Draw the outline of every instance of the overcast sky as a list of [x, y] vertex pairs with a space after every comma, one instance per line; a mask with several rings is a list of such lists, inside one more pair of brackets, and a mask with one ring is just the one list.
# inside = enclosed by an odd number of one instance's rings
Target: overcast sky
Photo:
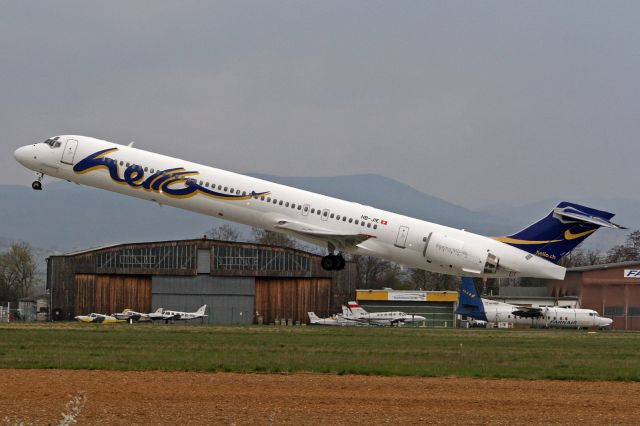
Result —
[[640, 2], [568, 1], [440, 1], [323, 1], [107, 2], [68, 1], [44, 2], [0, 1], [0, 128], [4, 155], [0, 156], [1, 183], [30, 185], [32, 174], [13, 160], [14, 148], [58, 134], [83, 134], [123, 143], [135, 140], [137, 147], [240, 172], [258, 172], [294, 176], [323, 176], [376, 173], [404, 182], [422, 191], [470, 208], [495, 204], [515, 205], [550, 197], [601, 196], [640, 198]]

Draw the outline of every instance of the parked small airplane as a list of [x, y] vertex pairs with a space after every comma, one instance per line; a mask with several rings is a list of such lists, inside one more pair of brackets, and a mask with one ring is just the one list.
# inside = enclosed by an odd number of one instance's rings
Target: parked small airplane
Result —
[[36, 180], [32, 184], [33, 189], [41, 190], [44, 174], [70, 181], [144, 199], [160, 205], [164, 204], [290, 235], [327, 248], [328, 254], [322, 258], [321, 265], [325, 270], [342, 270], [345, 266], [343, 252], [384, 258], [412, 267], [449, 275], [495, 278], [504, 277], [528, 277], [564, 279], [566, 269], [557, 263], [564, 255], [601, 227], [624, 228], [610, 221], [614, 214], [568, 202], [561, 202], [545, 217], [522, 231], [503, 237], [488, 237], [351, 202], [134, 148], [90, 137], [69, 135], [60, 135], [16, 150], [14, 156], [19, 163], [36, 172]]
[[614, 320], [599, 315], [596, 311], [588, 309], [575, 309], [559, 307], [524, 307], [482, 298], [478, 295], [472, 278], [462, 278], [459, 290], [459, 302], [456, 314], [491, 323], [525, 324], [533, 327], [576, 328], [602, 328], [610, 326]]
[[342, 315], [336, 315], [335, 317], [325, 318], [320, 318], [313, 312], [308, 312], [309, 320], [310, 320], [310, 324], [314, 325], [337, 326], [356, 326], [361, 324], [354, 321], [344, 319]]
[[413, 314], [408, 314], [399, 311], [379, 312], [368, 312], [360, 305], [356, 302], [352, 301], [348, 302], [348, 306], [343, 305], [342, 307], [344, 319], [352, 321], [377, 325], [397, 325], [407, 323], [417, 323], [426, 321], [426, 318], [422, 316]]
[[168, 310], [162, 310], [163, 319], [166, 321], [170, 320], [173, 321], [191, 320], [201, 318], [208, 317], [205, 313], [207, 305], [206, 304], [202, 306], [195, 312], [188, 312]]
[[116, 317], [115, 318], [129, 322], [140, 322], [149, 321], [152, 319], [149, 316], [150, 314], [141, 313], [130, 309], [125, 309], [120, 313], [114, 313], [110, 316]]
[[98, 323], [102, 324], [121, 323], [126, 321], [124, 320], [118, 319], [112, 316], [95, 313], [92, 313], [88, 315], [80, 315], [75, 317], [75, 319], [81, 322], [88, 323]]

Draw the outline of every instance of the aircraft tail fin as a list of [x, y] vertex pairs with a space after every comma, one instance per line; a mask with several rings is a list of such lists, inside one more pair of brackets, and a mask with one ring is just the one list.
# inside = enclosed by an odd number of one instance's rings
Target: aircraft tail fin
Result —
[[355, 301], [351, 301], [349, 302], [348, 303], [348, 309], [350, 312], [350, 316], [364, 316], [368, 315], [368, 312], [360, 305], [356, 302]]
[[508, 236], [494, 238], [497, 240], [513, 246], [550, 261], [556, 263], [565, 255], [601, 227], [621, 229], [627, 229], [610, 221], [615, 214], [564, 201], [556, 206], [547, 216], [523, 230]]
[[467, 316], [475, 319], [487, 321], [486, 315], [481, 297], [478, 295], [473, 278], [465, 277], [460, 280], [458, 308], [455, 313], [459, 315]]
[[319, 317], [313, 312], [308, 312], [309, 319], [311, 324], [314, 324], [318, 322], [319, 321]]
[[202, 306], [195, 312], [196, 315], [200, 315], [205, 316], [205, 313], [207, 305], [206, 304]]

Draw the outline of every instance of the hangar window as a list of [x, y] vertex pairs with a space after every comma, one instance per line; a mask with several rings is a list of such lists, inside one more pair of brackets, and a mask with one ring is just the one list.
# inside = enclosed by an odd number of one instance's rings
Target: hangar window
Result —
[[624, 316], [625, 311], [623, 306], [619, 306], [621, 307], [605, 307], [604, 310], [604, 316]]

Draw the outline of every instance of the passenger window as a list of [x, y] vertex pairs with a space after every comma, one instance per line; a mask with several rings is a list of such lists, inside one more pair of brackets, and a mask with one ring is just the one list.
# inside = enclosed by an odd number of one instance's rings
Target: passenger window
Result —
[[353, 223], [353, 218], [349, 218], [348, 222], [351, 223]]
[[283, 205], [283, 201], [281, 199], [278, 204], [282, 206]]
[[289, 202], [286, 202], [285, 205], [285, 207], [289, 207]]
[[128, 161], [126, 164], [126, 167], [129, 167], [130, 165], [130, 164]]
[[321, 215], [321, 211], [319, 210], [317, 210], [317, 215]]
[[277, 204], [277, 199], [274, 198], [273, 200], [273, 204]]
[[[297, 208], [299, 210], [301, 210], [301, 205], [298, 205]], [[306, 212], [306, 209], [305, 210]]]
[[328, 216], [328, 211], [325, 210], [323, 213], [323, 216], [326, 217]]
[[124, 162], [122, 161], [120, 161], [120, 166], [123, 166], [124, 164]]
[[240, 190], [236, 190], [236, 195], [240, 195], [241, 191]]
[[331, 213], [330, 218], [334, 219], [333, 218], [335, 217], [333, 213]]
[[144, 171], [147, 172], [148, 171], [148, 167], [144, 167]]
[[228, 188], [229, 187], [224, 187], [224, 192], [227, 192]]
[[346, 216], [343, 216], [342, 219], [343, 222], [346, 222], [347, 218]]
[[336, 215], [336, 220], [340, 220], [341, 218], [341, 216], [340, 215]]
[[246, 196], [247, 195], [246, 191], [243, 191], [242, 194], [242, 196]]
[[312, 214], [315, 213], [315, 208], [311, 208], [311, 211], [310, 211]]
[[209, 187], [209, 182], [205, 182], [205, 187], [209, 188], [207, 187]]
[[269, 202], [271, 202], [271, 198], [269, 197], [267, 197], [266, 201]]
[[201, 179], [199, 182], [200, 187], [201, 186], [203, 185], [203, 181]]
[[234, 189], [232, 188], [230, 188], [230, 193], [233, 193], [234, 191]]
[[367, 228], [371, 228], [371, 223], [367, 223]]
[[266, 197], [262, 196], [259, 198], [263, 201], [266, 199], [264, 198]]
[[355, 224], [358, 225], [359, 224], [359, 220], [355, 220]]
[[304, 210], [306, 213], [309, 209], [309, 207], [307, 206], [306, 207], [305, 205]]
[[220, 185], [218, 185], [218, 190], [222, 190], [222, 186]]

